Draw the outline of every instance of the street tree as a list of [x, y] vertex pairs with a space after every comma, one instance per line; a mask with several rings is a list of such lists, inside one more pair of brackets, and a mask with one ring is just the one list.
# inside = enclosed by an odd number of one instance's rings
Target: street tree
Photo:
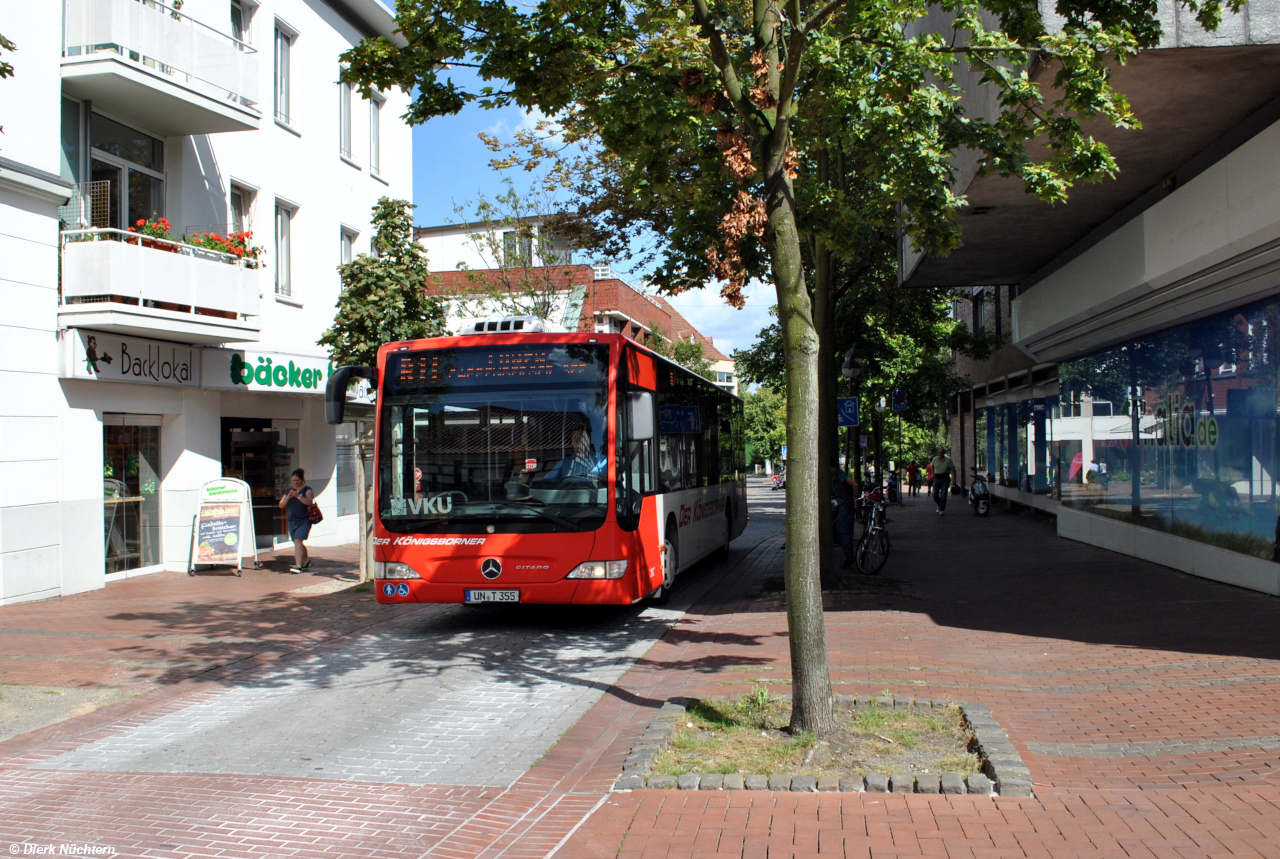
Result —
[[782, 446], [786, 444], [786, 421], [787, 415], [785, 399], [779, 391], [767, 386], [758, 386], [751, 390], [744, 391], [742, 397], [744, 405], [745, 437], [746, 444], [753, 452], [749, 465], [767, 460], [777, 463], [781, 461]]
[[[440, 335], [444, 333], [444, 311], [439, 301], [427, 294], [428, 265], [424, 250], [413, 238], [412, 203], [383, 197], [372, 208], [374, 254], [360, 254], [355, 260], [339, 267], [341, 283], [333, 325], [321, 337], [318, 344], [328, 348], [332, 364], [376, 366], [378, 349], [385, 343]], [[366, 460], [372, 452], [372, 438], [356, 438], [356, 478], [361, 551], [360, 576], [363, 582], [373, 576], [372, 528], [374, 508], [371, 487], [365, 484]]]
[[413, 238], [412, 203], [383, 197], [374, 205], [372, 217], [374, 254], [361, 254], [352, 261], [339, 267], [341, 286], [333, 324], [319, 339], [319, 345], [327, 347], [334, 365], [376, 365], [378, 347], [389, 342], [436, 336], [445, 333], [443, 308], [439, 300], [428, 295], [426, 288], [429, 276], [426, 252]]
[[669, 332], [662, 327], [660, 323], [651, 320], [648, 326], [650, 330], [645, 344], [648, 348], [699, 375], [711, 381], [715, 381], [715, 374], [712, 368], [712, 362], [707, 358], [702, 343], [695, 338], [685, 339]]
[[[1134, 128], [1138, 123], [1124, 97], [1110, 86], [1110, 67], [1157, 43], [1162, 27], [1150, 0], [1059, 0], [1051, 18], [1036, 5], [983, 0], [946, 0], [938, 4], [856, 4], [841, 0], [684, 0], [580, 0], [571, 4], [558, 0], [400, 0], [395, 18], [408, 46], [399, 49], [386, 38], [369, 39], [344, 55], [345, 77], [370, 90], [396, 85], [416, 95], [405, 117], [412, 123], [455, 112], [469, 102], [540, 109], [573, 135], [598, 138], [614, 193], [634, 208], [659, 212], [669, 250], [659, 269], [683, 284], [719, 279], [726, 302], [741, 307], [742, 289], [753, 274], [767, 273], [776, 290], [785, 368], [790, 458], [799, 466], [789, 478], [785, 570], [793, 684], [792, 730], [827, 734], [835, 730], [819, 585], [819, 494], [820, 340], [833, 305], [827, 273], [835, 254], [820, 234], [813, 248], [815, 278], [805, 278], [803, 225], [817, 214], [837, 228], [846, 225], [830, 176], [832, 156], [856, 151], [855, 168], [893, 201], [893, 226], [922, 250], [939, 255], [955, 248], [960, 238], [954, 210], [964, 202], [951, 191], [951, 155], [962, 148], [978, 153], [984, 170], [1020, 178], [1028, 192], [1048, 201], [1063, 202], [1073, 182], [1102, 180], [1117, 170], [1113, 157], [1083, 126], [1091, 119]], [[974, 69], [995, 110], [990, 118], [965, 114], [956, 71]], [[471, 92], [448, 77], [450, 65], [473, 65], [488, 85]], [[1207, 27], [1216, 25], [1225, 0], [1183, 0]], [[923, 20], [934, 8], [950, 19], [943, 34]], [[1029, 71], [1051, 68], [1051, 79], [1043, 82]], [[837, 133], [848, 140], [832, 148]]]
[[[507, 316], [530, 315], [550, 320], [563, 319], [573, 285], [560, 267], [571, 263], [572, 255], [567, 244], [550, 229], [549, 222], [560, 215], [555, 180], [546, 176], [521, 192], [517, 190], [513, 179], [508, 176], [502, 179], [504, 190], [492, 198], [479, 194], [475, 202], [455, 206], [455, 213], [467, 227], [466, 240], [485, 265], [479, 270], [460, 264], [471, 288], [467, 295], [447, 297], [460, 309], [458, 315], [473, 316], [496, 315]], [[493, 148], [499, 145], [493, 137], [482, 134], [480, 138]]]

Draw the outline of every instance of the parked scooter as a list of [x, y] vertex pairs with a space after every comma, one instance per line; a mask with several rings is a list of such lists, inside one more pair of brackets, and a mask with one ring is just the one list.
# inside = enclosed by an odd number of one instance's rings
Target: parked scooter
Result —
[[896, 472], [890, 472], [887, 477], [887, 500], [891, 503], [898, 503], [900, 499], [900, 488], [898, 476]]
[[975, 467], [971, 468], [972, 481], [968, 494], [968, 502], [978, 516], [985, 516], [989, 514], [991, 506], [991, 495], [984, 475]]
[[773, 475], [772, 480], [772, 489], [774, 490], [785, 489], [786, 479], [785, 469]]

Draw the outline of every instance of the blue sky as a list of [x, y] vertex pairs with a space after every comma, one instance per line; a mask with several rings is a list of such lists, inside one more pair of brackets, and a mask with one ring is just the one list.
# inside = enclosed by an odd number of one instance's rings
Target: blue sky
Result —
[[[433, 226], [459, 221], [454, 207], [476, 199], [479, 193], [491, 198], [503, 190], [503, 175], [488, 167], [493, 155], [476, 137], [482, 131], [509, 142], [516, 129], [531, 123], [519, 108], [485, 110], [472, 104], [456, 115], [434, 119], [413, 130], [413, 155], [415, 222], [418, 226]], [[727, 354], [751, 344], [760, 330], [771, 321], [768, 310], [775, 302], [772, 288], [753, 283], [746, 291], [747, 306], [738, 312], [721, 301], [717, 285], [667, 297], [696, 328], [714, 339], [718, 347]], [[627, 260], [615, 260], [614, 267], [638, 286], [641, 278]], [[476, 79], [467, 69], [450, 72], [460, 84], [472, 85]], [[522, 172], [512, 171], [517, 191], [523, 192]]]

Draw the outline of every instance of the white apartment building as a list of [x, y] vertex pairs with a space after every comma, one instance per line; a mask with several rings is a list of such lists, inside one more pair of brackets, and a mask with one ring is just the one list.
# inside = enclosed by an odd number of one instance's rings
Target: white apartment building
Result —
[[[223, 475], [244, 478], [253, 490], [255, 531], [260, 548], [283, 545], [288, 538], [276, 504], [293, 468], [304, 467], [325, 516], [310, 538], [319, 544], [355, 541], [355, 489], [348, 444], [354, 426], [326, 426], [321, 402], [329, 358], [316, 342], [331, 322], [340, 285], [336, 266], [369, 249], [371, 208], [381, 196], [411, 199], [411, 132], [401, 120], [409, 97], [393, 90], [368, 101], [339, 81], [339, 55], [365, 37], [383, 35], [398, 41], [391, 14], [379, 0], [50, 0], [0, 6], [0, 32], [15, 43], [15, 76], [0, 83], [0, 301], [0, 604], [75, 593], [127, 576], [186, 567], [198, 489]], [[199, 247], [181, 237], [248, 232], [263, 251], [255, 262], [205, 239]], [[142, 238], [128, 228], [163, 217], [172, 225], [167, 238]]]

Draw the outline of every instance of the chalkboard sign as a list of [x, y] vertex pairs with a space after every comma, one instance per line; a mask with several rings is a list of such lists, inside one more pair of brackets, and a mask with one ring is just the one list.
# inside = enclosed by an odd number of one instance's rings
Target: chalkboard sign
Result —
[[243, 568], [243, 560], [246, 553], [251, 553], [254, 559], [254, 568], [258, 567], [256, 537], [253, 528], [251, 497], [248, 485], [241, 480], [230, 478], [207, 482], [200, 490], [198, 511], [193, 519], [191, 546], [189, 555], [188, 574], [193, 576], [196, 565], [235, 564], [237, 577]]

